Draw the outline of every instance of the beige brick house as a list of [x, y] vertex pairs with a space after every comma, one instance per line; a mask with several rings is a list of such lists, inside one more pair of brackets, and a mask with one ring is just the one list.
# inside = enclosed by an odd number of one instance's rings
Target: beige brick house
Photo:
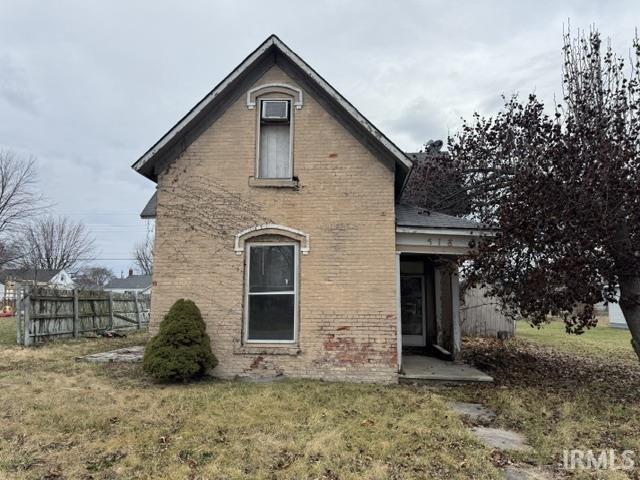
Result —
[[156, 219], [151, 329], [157, 330], [160, 320], [176, 299], [191, 298], [201, 307], [219, 364], [213, 373], [222, 377], [279, 375], [357, 381], [396, 382], [407, 354], [456, 356], [460, 349], [457, 275], [451, 261], [467, 251], [470, 238], [482, 233], [472, 222], [397, 203], [412, 168], [412, 156], [401, 151], [341, 95], [276, 36], [269, 37], [132, 166], [139, 173], [157, 183], [157, 190], [141, 216]]

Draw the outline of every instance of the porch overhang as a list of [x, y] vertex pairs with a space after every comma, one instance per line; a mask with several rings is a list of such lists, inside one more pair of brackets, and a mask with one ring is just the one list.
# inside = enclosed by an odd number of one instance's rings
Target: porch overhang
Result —
[[497, 230], [478, 222], [407, 204], [399, 203], [396, 207], [396, 252], [401, 253], [458, 256], [465, 256], [473, 253], [473, 242], [484, 236], [495, 236]]
[[[397, 334], [398, 370], [402, 375], [403, 369], [403, 328], [402, 265], [406, 258], [405, 265], [416, 261], [427, 262], [431, 265], [431, 287], [428, 293], [422, 286], [424, 296], [431, 295], [433, 308], [431, 313], [433, 321], [423, 316], [423, 329], [427, 346], [432, 351], [444, 351], [455, 361], [459, 356], [461, 345], [461, 332], [459, 314], [459, 281], [457, 261], [460, 257], [473, 256], [475, 249], [475, 243], [482, 238], [496, 236], [497, 230], [486, 228], [481, 224], [434, 212], [426, 214], [403, 207], [402, 216], [397, 215], [396, 236], [396, 270]], [[414, 311], [408, 318], [416, 317]], [[423, 225], [417, 226], [418, 220]], [[412, 343], [406, 343], [410, 348]], [[407, 340], [413, 339], [408, 335]]]
[[405, 227], [398, 226], [396, 229], [396, 253], [403, 253], [425, 254], [436, 255], [459, 256], [470, 255], [474, 253], [473, 242], [483, 236], [495, 236], [495, 230], [479, 229], [439, 228], [427, 228]]

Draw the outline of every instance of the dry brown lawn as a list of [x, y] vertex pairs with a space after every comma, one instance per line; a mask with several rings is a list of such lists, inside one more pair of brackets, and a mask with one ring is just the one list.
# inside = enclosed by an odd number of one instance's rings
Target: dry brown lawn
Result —
[[503, 460], [519, 461], [549, 466], [560, 479], [566, 472], [559, 468], [565, 449], [591, 449], [597, 452], [613, 449], [618, 455], [626, 449], [635, 452], [636, 469], [632, 471], [585, 471], [573, 472], [571, 478], [624, 479], [640, 479], [640, 364], [632, 349], [628, 331], [602, 327], [586, 332], [583, 336], [567, 335], [561, 322], [553, 322], [540, 330], [531, 328], [525, 324], [518, 325], [518, 338], [505, 342], [477, 339], [467, 341], [464, 348], [466, 359], [495, 377], [496, 387], [471, 386], [449, 392], [460, 399], [482, 403], [497, 411], [497, 425], [525, 433], [534, 449], [532, 454], [506, 456]]
[[285, 381], [263, 384], [211, 380], [185, 385], [158, 385], [146, 379], [138, 365], [94, 365], [74, 361], [75, 356], [144, 342], [139, 334], [126, 339], [66, 341], [28, 349], [5, 345], [0, 347], [0, 479], [54, 479], [219, 479], [324, 478], [328, 479], [387, 478], [500, 478], [491, 462], [489, 450], [478, 445], [457, 417], [447, 412], [440, 393], [411, 387], [341, 384], [313, 381]]
[[[76, 356], [146, 342], [146, 338], [138, 333], [125, 339], [89, 339], [53, 343], [28, 350], [11, 344], [16, 341], [10, 320], [0, 320], [0, 479], [344, 479], [499, 479], [499, 468], [509, 463], [541, 465], [559, 479], [568, 474], [557, 467], [564, 448], [595, 448], [632, 449], [640, 453], [640, 365], [625, 354], [624, 334], [605, 332], [583, 344], [565, 337], [560, 328], [507, 342], [475, 340], [465, 343], [466, 358], [496, 377], [496, 386], [433, 387], [360, 385], [288, 380], [263, 384], [210, 380], [184, 385], [159, 385], [149, 380], [138, 365], [94, 365], [75, 361]], [[445, 407], [446, 402], [453, 399], [481, 402], [498, 412], [495, 424], [526, 433], [534, 450], [525, 454], [497, 452], [481, 446], [470, 436], [463, 422]], [[640, 472], [586, 472], [571, 474], [569, 478], [640, 478]]]

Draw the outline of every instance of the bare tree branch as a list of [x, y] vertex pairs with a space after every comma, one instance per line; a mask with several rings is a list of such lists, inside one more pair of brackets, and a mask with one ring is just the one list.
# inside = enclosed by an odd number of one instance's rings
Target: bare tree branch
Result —
[[25, 268], [50, 269], [66, 269], [74, 272], [82, 266], [83, 258], [90, 257], [94, 249], [94, 242], [85, 226], [82, 222], [75, 222], [65, 217], [55, 217], [49, 216], [35, 220], [24, 227], [21, 232], [19, 245], [22, 255], [19, 261], [20, 265]]
[[102, 289], [111, 279], [116, 278], [112, 270], [108, 268], [99, 266], [88, 266], [81, 269], [75, 279], [77, 285], [90, 289]]
[[19, 256], [12, 245], [13, 241], [12, 236], [16, 234], [25, 223], [43, 212], [46, 208], [43, 197], [38, 191], [38, 178], [36, 168], [36, 161], [34, 157], [26, 157], [9, 150], [0, 150], [0, 241], [2, 245], [0, 259], [0, 266], [5, 265], [10, 262], [16, 260]]
[[153, 270], [153, 253], [154, 243], [153, 236], [149, 235], [145, 242], [138, 243], [134, 248], [133, 253], [134, 260], [137, 267], [144, 275], [151, 275]]

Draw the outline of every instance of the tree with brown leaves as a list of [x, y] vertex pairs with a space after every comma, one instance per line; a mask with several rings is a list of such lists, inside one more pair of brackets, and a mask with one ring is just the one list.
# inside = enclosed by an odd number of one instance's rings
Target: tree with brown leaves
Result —
[[464, 267], [471, 282], [489, 285], [490, 294], [500, 296], [507, 311], [536, 325], [544, 323], [548, 314], [564, 318], [568, 333], [580, 333], [596, 324], [593, 305], [599, 302], [619, 302], [631, 332], [633, 347], [640, 358], [640, 40], [633, 40], [630, 66], [609, 47], [603, 49], [599, 32], [593, 31], [573, 38], [568, 33], [564, 38], [563, 99], [549, 111], [534, 94], [523, 102], [515, 96], [506, 100], [503, 110], [493, 117], [477, 116], [449, 140], [449, 155], [437, 157], [422, 174], [432, 185], [453, 178], [459, 179], [459, 188], [426, 205], [436, 211], [441, 203], [461, 198], [473, 218], [502, 230], [496, 237], [481, 239], [477, 244], [478, 255]]

